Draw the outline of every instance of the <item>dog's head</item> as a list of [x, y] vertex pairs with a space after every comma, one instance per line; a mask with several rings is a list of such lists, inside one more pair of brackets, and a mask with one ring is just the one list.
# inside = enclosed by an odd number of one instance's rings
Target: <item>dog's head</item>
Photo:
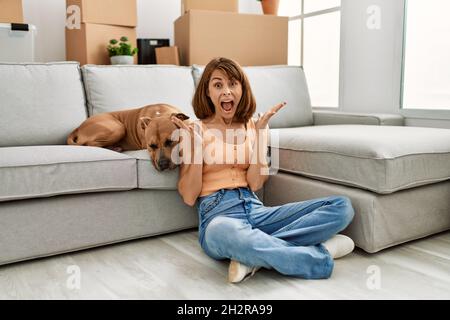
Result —
[[140, 118], [140, 123], [141, 127], [144, 131], [145, 139], [145, 147], [150, 154], [154, 167], [159, 171], [163, 171], [167, 169], [173, 170], [177, 165], [172, 160], [172, 151], [174, 147], [176, 147], [179, 141], [172, 141], [172, 133], [179, 128], [171, 121], [171, 117], [174, 116], [184, 121], [190, 118], [182, 113], [172, 113], [171, 115], [156, 117], [144, 117]]

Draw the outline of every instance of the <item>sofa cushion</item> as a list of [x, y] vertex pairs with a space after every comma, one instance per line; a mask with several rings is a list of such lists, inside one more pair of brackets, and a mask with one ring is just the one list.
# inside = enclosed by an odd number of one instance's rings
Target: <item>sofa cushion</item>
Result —
[[272, 155], [279, 149], [279, 166], [274, 163], [280, 170], [332, 182], [367, 189], [382, 194], [391, 193], [400, 190], [450, 179], [450, 129], [392, 126], [350, 125], [334, 125], [332, 126], [316, 126], [271, 130]]
[[177, 190], [177, 186], [179, 170], [178, 169], [170, 170], [166, 170], [162, 172], [157, 171], [154, 167], [150, 158], [150, 156], [147, 150], [139, 150], [135, 151], [127, 151], [123, 153], [133, 158], [137, 159], [137, 173], [138, 179], [137, 183], [139, 189], [173, 190]]
[[[256, 67], [242, 67], [249, 80], [257, 105], [257, 113], [267, 111], [273, 106], [284, 101], [288, 104], [280, 110], [276, 117], [271, 118], [268, 125], [273, 128], [308, 126], [313, 124], [313, 118], [310, 99], [305, 76], [302, 68], [295, 66], [260, 66]], [[193, 76], [197, 86], [204, 69], [204, 66], [193, 65]]]
[[84, 65], [82, 69], [86, 94], [88, 101], [88, 110], [90, 115], [127, 109], [142, 107], [149, 104], [164, 103], [172, 105], [180, 109], [189, 116], [195, 116], [193, 110], [191, 103], [195, 88], [190, 67], [148, 65], [114, 66]]
[[0, 102], [1, 106], [0, 129], [0, 147], [11, 146], [40, 145], [48, 145], [65, 144], [68, 134], [84, 120], [87, 116], [83, 87], [78, 63], [17, 64], [0, 63]]
[[119, 190], [129, 190], [137, 187], [136, 160], [126, 155], [102, 148], [75, 146], [31, 146], [27, 147], [16, 147], [0, 148], [0, 201], [4, 201], [43, 197], [66, 194]]

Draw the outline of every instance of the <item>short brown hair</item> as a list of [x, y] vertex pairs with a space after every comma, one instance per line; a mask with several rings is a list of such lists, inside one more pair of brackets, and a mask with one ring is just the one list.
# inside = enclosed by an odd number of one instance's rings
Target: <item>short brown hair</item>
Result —
[[240, 81], [242, 88], [242, 96], [237, 108], [233, 121], [247, 123], [252, 116], [256, 109], [256, 102], [254, 97], [247, 77], [241, 67], [236, 61], [222, 57], [215, 58], [208, 63], [205, 68], [194, 95], [192, 102], [195, 114], [199, 120], [205, 119], [215, 114], [215, 110], [214, 105], [207, 93], [208, 88], [211, 76], [214, 70], [219, 70], [225, 73], [230, 79]]

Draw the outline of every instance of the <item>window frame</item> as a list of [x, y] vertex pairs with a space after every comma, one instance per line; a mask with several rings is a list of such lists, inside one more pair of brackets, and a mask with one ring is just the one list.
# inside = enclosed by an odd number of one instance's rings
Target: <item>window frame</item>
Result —
[[408, 0], [404, 0], [403, 9], [403, 15], [402, 46], [401, 50], [402, 54], [401, 61], [400, 97], [399, 106], [399, 111], [401, 115], [407, 118], [425, 119], [442, 120], [450, 120], [450, 110], [423, 108], [405, 108], [404, 103], [404, 94], [405, 68], [406, 44], [407, 22], [407, 16]]
[[[340, 23], [340, 31], [342, 28], [342, 22], [341, 5], [325, 9], [315, 11], [304, 14], [304, 0], [300, 0], [301, 2], [301, 11], [299, 15], [291, 16], [289, 18], [289, 22], [291, 21], [300, 20], [301, 29], [300, 36], [300, 67], [303, 68], [304, 60], [304, 19], [310, 17], [316, 16], [339, 11], [341, 16]], [[313, 111], [316, 110], [341, 111], [341, 94], [342, 60], [341, 51], [343, 38], [340, 32], [339, 41], [339, 67], [338, 90], [338, 96], [337, 107], [327, 106], [312, 106]]]

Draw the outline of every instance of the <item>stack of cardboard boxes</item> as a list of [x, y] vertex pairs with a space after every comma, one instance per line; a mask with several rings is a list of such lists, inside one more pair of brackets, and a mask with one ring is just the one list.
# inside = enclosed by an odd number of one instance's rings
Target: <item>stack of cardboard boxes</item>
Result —
[[23, 13], [22, 0], [0, 0], [0, 23], [23, 23]]
[[195, 64], [206, 65], [212, 58], [221, 56], [230, 58], [235, 60], [243, 66], [249, 66], [287, 64], [288, 54], [288, 17], [257, 14], [238, 14], [238, 0], [182, 0], [182, 16], [177, 19], [174, 24], [174, 41], [179, 50], [181, 65], [190, 65]]
[[[70, 61], [78, 61], [81, 65], [88, 64], [99, 64], [101, 65], [110, 64], [110, 60], [107, 49], [110, 40], [115, 39], [119, 40], [122, 36], [128, 37], [131, 45], [136, 48], [137, 5], [135, 0], [66, 0], [68, 15], [68, 22], [66, 26], [66, 59]], [[77, 28], [77, 19], [79, 19], [79, 28]], [[138, 58], [135, 55], [135, 64]]]

